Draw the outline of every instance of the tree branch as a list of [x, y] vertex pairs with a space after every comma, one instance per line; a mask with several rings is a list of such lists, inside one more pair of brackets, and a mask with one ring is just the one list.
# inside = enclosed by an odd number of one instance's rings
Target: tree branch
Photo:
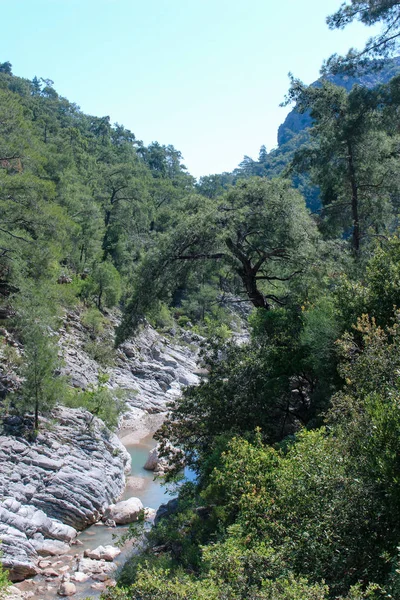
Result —
[[288, 281], [293, 277], [298, 274], [302, 273], [302, 271], [300, 270], [294, 272], [290, 275], [286, 277], [270, 276], [267, 275], [263, 276], [256, 276], [255, 279], [258, 280], [262, 280], [275, 281], [273, 280], [280, 281]]
[[218, 259], [225, 258], [227, 254], [221, 253], [216, 253], [214, 254], [204, 254], [182, 255], [176, 256], [171, 260], [193, 260], [212, 259]]
[[13, 238], [23, 241], [30, 244], [32, 243], [32, 241], [22, 237], [14, 234], [9, 231], [4, 229], [0, 227], [0, 231], [12, 237]]

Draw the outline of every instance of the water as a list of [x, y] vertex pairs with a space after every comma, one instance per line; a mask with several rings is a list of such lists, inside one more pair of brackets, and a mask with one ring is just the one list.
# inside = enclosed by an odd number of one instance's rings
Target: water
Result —
[[168, 502], [171, 498], [164, 486], [161, 485], [159, 478], [156, 478], [153, 472], [145, 470], [143, 467], [147, 460], [149, 452], [157, 445], [151, 434], [142, 440], [137, 444], [126, 448], [130, 455], [132, 463], [131, 470], [131, 477], [127, 478], [127, 485], [122, 499], [127, 499], [133, 496], [139, 497], [144, 506], [157, 509], [162, 504]]

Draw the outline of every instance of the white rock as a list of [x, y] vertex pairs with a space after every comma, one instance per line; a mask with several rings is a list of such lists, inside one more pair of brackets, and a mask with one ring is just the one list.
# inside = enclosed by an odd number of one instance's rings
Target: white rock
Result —
[[20, 441], [12, 436], [0, 435], [0, 535], [2, 556], [0, 560], [8, 571], [11, 581], [20, 581], [35, 574], [38, 556], [65, 554], [69, 549], [66, 545], [76, 540], [77, 530], [97, 521], [103, 514], [105, 507], [121, 496], [125, 482], [124, 470], [130, 461], [130, 457], [117, 437], [106, 430], [101, 420], [94, 418], [89, 431], [87, 426], [89, 413], [83, 410], [58, 407], [53, 414], [56, 424], [49, 430], [43, 429], [34, 442]]
[[77, 590], [75, 584], [69, 581], [65, 581], [60, 584], [60, 585], [57, 591], [57, 595], [65, 597], [66, 596], [71, 596], [75, 594]]
[[[157, 472], [161, 474], [168, 470], [168, 460], [164, 457], [160, 457], [159, 445], [150, 450], [148, 458], [144, 466], [144, 469], [151, 471]], [[168, 458], [171, 460], [182, 455], [182, 452], [178, 449], [170, 444], [166, 447], [168, 451]]]
[[57, 540], [32, 540], [31, 542], [35, 549], [37, 553], [41, 556], [53, 556], [65, 554], [69, 551], [69, 545]]
[[64, 573], [66, 575], [69, 570], [70, 570], [70, 566], [69, 565], [65, 565], [61, 567], [60, 566], [59, 571], [60, 573]]
[[16, 587], [14, 586], [10, 586], [7, 590], [6, 596], [5, 596], [7, 600], [19, 600], [24, 597], [23, 596], [23, 592]]
[[144, 509], [145, 513], [145, 521], [148, 522], [153, 523], [155, 519], [156, 513], [157, 513], [156, 509], [155, 509], [147, 507]]
[[111, 562], [117, 556], [121, 553], [120, 549], [111, 545], [104, 546], [100, 546], [95, 549], [91, 550], [85, 550], [84, 555], [86, 557], [97, 560], [105, 560]]
[[126, 524], [134, 522], [138, 520], [140, 512], [143, 510], [143, 505], [140, 499], [134, 497], [124, 501], [110, 505], [106, 511], [105, 516], [115, 521], [116, 524]]
[[99, 582], [92, 584], [90, 587], [95, 590], [102, 591], [106, 589], [106, 584], [103, 582]]
[[86, 582], [89, 578], [89, 577], [90, 576], [85, 573], [78, 571], [77, 571], [71, 575], [71, 579], [72, 579], [77, 582], [82, 583]]
[[102, 560], [96, 560], [88, 558], [80, 558], [78, 564], [78, 571], [87, 574], [91, 575], [99, 573], [111, 573], [115, 571], [117, 567], [116, 564]]
[[151, 450], [150, 451], [146, 462], [144, 466], [144, 469], [151, 471], [155, 471], [157, 469], [159, 460], [159, 456], [157, 447], [156, 447]]

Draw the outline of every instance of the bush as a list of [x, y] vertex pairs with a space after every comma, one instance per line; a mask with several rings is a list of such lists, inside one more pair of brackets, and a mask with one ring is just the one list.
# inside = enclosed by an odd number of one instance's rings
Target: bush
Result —
[[[7, 597], [7, 591], [10, 585], [10, 580], [9, 582], [7, 571], [5, 570], [0, 561], [0, 599], [2, 600], [2, 599]], [[0, 558], [1, 556], [1, 551], [0, 553]]]
[[168, 307], [165, 303], [159, 302], [156, 306], [149, 311], [147, 318], [150, 324], [156, 329], [171, 329], [174, 325], [174, 320]]
[[107, 321], [101, 312], [96, 308], [93, 307], [88, 309], [82, 314], [81, 318], [81, 322], [89, 331], [93, 336], [97, 336], [103, 333], [105, 326]]
[[107, 340], [89, 340], [84, 344], [83, 348], [88, 355], [94, 360], [99, 363], [101, 367], [105, 368], [113, 366], [115, 362], [115, 351], [113, 347], [111, 347]]
[[183, 328], [186, 328], [188, 324], [189, 322], [190, 324], [190, 318], [186, 315], [180, 315], [177, 320], [178, 325]]
[[108, 377], [105, 373], [98, 376], [98, 381], [97, 385], [91, 385], [85, 390], [72, 390], [66, 402], [68, 406], [76, 408], [78, 407], [86, 409], [92, 414], [92, 418], [88, 424], [88, 428], [91, 425], [94, 417], [100, 418], [108, 428], [115, 429], [118, 424], [119, 416], [124, 412], [126, 404], [124, 398], [125, 394], [123, 390], [112, 390], [107, 387]]

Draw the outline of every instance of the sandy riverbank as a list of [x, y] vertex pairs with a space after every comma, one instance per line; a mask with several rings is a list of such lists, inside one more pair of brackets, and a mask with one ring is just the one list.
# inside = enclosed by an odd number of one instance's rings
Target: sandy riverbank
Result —
[[167, 412], [153, 413], [148, 413], [140, 409], [132, 409], [123, 419], [118, 432], [118, 436], [123, 445], [127, 447], [137, 444], [143, 439], [154, 433], [162, 424], [165, 419]]

